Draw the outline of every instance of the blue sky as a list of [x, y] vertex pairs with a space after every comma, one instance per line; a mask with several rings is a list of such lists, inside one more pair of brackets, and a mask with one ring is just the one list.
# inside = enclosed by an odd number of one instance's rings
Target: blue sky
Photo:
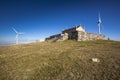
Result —
[[109, 35], [110, 39], [116, 40], [120, 40], [120, 1], [118, 0], [0, 0], [0, 43], [4, 43], [15, 42], [15, 33], [12, 29], [13, 26], [17, 31], [21, 32], [25, 32], [25, 34], [21, 35], [19, 35], [19, 40], [22, 41], [32, 41], [40, 39], [43, 39], [51, 35], [56, 34], [61, 32], [61, 30], [76, 26], [80, 24], [84, 26], [87, 32], [99, 33], [98, 32], [98, 28], [97, 24], [98, 20], [98, 12], [100, 12], [102, 21], [101, 32], [101, 33], [106, 35], [106, 39]]

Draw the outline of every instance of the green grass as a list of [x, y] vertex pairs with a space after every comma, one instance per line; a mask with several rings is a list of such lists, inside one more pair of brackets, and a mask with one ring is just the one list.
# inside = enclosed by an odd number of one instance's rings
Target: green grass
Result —
[[[19, 45], [4, 46], [0, 47], [0, 80], [120, 80], [120, 42], [112, 41], [101, 40], [95, 41], [84, 41], [80, 42], [74, 41], [68, 40], [70, 41], [56, 42], [46, 42], [29, 44]], [[92, 62], [91, 58], [95, 58], [95, 57], [100, 59], [100, 62], [98, 63]]]

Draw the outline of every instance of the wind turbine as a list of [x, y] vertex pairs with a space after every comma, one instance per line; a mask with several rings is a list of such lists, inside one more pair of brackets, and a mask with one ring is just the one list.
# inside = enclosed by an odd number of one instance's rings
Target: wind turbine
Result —
[[16, 34], [16, 44], [18, 44], [18, 38], [19, 34], [25, 34], [23, 32], [19, 32], [14, 28], [12, 27], [13, 30]]
[[100, 29], [102, 21], [101, 22], [100, 12], [98, 15], [99, 20], [98, 18], [98, 34], [100, 34]]

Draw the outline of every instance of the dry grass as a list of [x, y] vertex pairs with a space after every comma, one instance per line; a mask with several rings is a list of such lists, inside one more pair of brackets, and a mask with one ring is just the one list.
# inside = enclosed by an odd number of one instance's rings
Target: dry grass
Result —
[[[91, 41], [79, 42], [73, 41], [53, 42], [48, 42], [36, 43], [32, 44], [18, 45], [6, 46], [0, 47], [0, 80], [120, 80], [120, 42], [110, 41], [103, 41], [99, 40], [101, 41]], [[91, 58], [96, 58], [100, 59], [100, 62], [98, 63], [92, 62]]]

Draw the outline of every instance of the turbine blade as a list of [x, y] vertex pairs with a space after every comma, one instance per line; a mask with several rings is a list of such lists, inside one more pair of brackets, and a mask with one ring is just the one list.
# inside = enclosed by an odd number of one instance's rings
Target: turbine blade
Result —
[[16, 29], [12, 27], [13, 31], [16, 33], [18, 33]]

